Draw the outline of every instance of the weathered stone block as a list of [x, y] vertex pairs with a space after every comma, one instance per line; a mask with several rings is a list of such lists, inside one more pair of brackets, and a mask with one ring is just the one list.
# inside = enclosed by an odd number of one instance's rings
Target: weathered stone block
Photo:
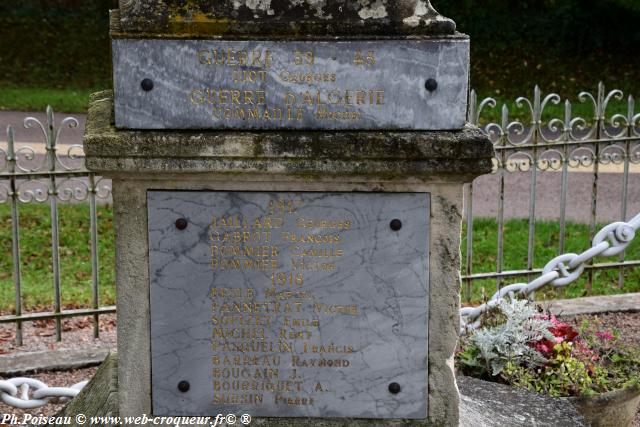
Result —
[[289, 131], [258, 132], [208, 131], [147, 131], [117, 130], [114, 125], [113, 99], [110, 90], [94, 94], [90, 104], [84, 143], [88, 167], [99, 172], [195, 173], [214, 171], [223, 174], [253, 173], [279, 175], [291, 174], [312, 179], [343, 175], [375, 176], [379, 179], [414, 179], [438, 181], [449, 181], [453, 176], [468, 181], [481, 174], [489, 172], [492, 166], [493, 147], [489, 140], [478, 128], [467, 125], [459, 131], [421, 132], [417, 131], [389, 132], [372, 131], [346, 132], [312, 131], [301, 132]]
[[518, 427], [538, 426], [559, 427], [582, 427], [588, 425], [569, 401], [563, 399], [546, 396], [525, 390], [501, 384], [484, 381], [469, 377], [459, 376], [457, 379], [462, 397], [460, 413], [460, 427], [469, 427], [481, 426], [490, 427], [501, 427], [505, 426]]
[[437, 13], [428, 0], [299, 0], [287, 1], [265, 0], [222, 0], [213, 2], [209, 0], [120, 0], [119, 16], [114, 21], [113, 34], [125, 33], [147, 35], [172, 34], [178, 37], [223, 35], [246, 36], [259, 34], [272, 36], [343, 35], [377, 35], [454, 34], [455, 23]]

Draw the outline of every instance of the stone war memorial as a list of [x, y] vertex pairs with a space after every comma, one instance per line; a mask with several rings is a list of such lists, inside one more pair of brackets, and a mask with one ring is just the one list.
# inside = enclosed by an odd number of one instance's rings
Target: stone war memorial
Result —
[[254, 425], [403, 425], [446, 426], [458, 424], [459, 394], [452, 365], [459, 330], [460, 242], [463, 184], [491, 170], [492, 145], [480, 130], [465, 123], [469, 80], [469, 39], [424, 0], [123, 0], [111, 16], [113, 90], [92, 95], [85, 137], [86, 167], [113, 180], [118, 312], [117, 411], [120, 416], [205, 416], [250, 414]]

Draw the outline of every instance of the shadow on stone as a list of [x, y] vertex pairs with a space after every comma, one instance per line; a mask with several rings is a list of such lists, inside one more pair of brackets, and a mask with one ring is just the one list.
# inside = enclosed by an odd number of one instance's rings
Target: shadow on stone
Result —
[[[493, 426], [509, 426], [513, 427], [539, 425], [565, 427], [581, 427], [587, 425], [572, 405], [566, 400], [544, 396], [524, 390], [459, 375], [457, 379], [461, 395], [460, 427]], [[69, 416], [73, 421], [72, 426], [79, 426], [75, 417], [79, 414], [90, 416], [118, 416], [117, 395], [118, 390], [117, 375], [117, 353], [111, 353], [105, 360], [95, 375], [81, 393], [66, 406], [57, 416]]]
[[480, 380], [470, 377], [458, 376], [457, 380], [461, 395], [460, 414], [460, 427], [467, 427], [483, 426], [487, 427], [508, 426], [515, 427], [524, 426], [573, 427], [588, 425], [571, 404], [565, 400], [546, 396], [509, 386]]
[[72, 423], [68, 425], [75, 427], [91, 423], [88, 419], [82, 424], [78, 423], [76, 416], [81, 414], [87, 417], [98, 416], [118, 416], [118, 406], [117, 391], [118, 387], [117, 374], [117, 355], [115, 352], [109, 354], [94, 376], [78, 395], [63, 409], [55, 417], [71, 417]]

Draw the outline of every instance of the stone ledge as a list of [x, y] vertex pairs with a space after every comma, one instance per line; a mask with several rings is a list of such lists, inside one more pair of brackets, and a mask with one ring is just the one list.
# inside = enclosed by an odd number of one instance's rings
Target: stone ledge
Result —
[[627, 312], [627, 313], [640, 312], [640, 293], [626, 293], [628, 294], [609, 295], [585, 297], [571, 299], [540, 301], [540, 305], [555, 314], [565, 316], [574, 316], [588, 314]]
[[481, 426], [488, 427], [500, 427], [505, 426], [516, 427], [537, 426], [560, 427], [580, 427], [588, 425], [570, 402], [565, 399], [555, 398], [530, 392], [526, 390], [458, 375], [457, 380], [461, 395], [460, 416], [460, 427], [467, 427]]
[[[587, 426], [584, 420], [567, 400], [548, 397], [503, 385], [483, 381], [467, 377], [457, 377], [462, 397], [460, 409], [460, 426], [466, 427], [485, 426], [528, 426], [535, 425], [573, 427]], [[61, 411], [56, 415], [61, 416], [69, 416], [73, 418], [79, 413], [88, 416], [119, 416], [117, 402], [118, 385], [117, 376], [117, 353], [111, 353], [104, 362], [94, 377], [78, 396], [74, 399]], [[367, 421], [346, 419], [342, 422], [333, 423], [320, 419], [304, 419], [307, 424], [313, 426], [344, 425], [368, 425]], [[395, 423], [397, 425], [415, 425], [408, 421]], [[258, 425], [265, 420], [256, 420]]]
[[193, 173], [207, 172], [228, 173], [255, 173], [288, 174], [307, 176], [320, 175], [375, 175], [388, 178], [403, 177], [422, 178], [448, 174], [462, 177], [467, 180], [491, 171], [494, 149], [487, 136], [476, 127], [468, 126], [459, 131], [420, 132], [412, 131], [399, 132], [361, 131], [356, 132], [318, 131], [269, 131], [257, 132], [235, 131], [155, 131], [117, 130], [113, 123], [113, 99], [110, 90], [92, 95], [84, 138], [84, 144], [88, 168], [100, 173], [118, 172]]
[[14, 376], [30, 374], [34, 372], [77, 369], [98, 365], [102, 362], [109, 353], [110, 349], [106, 347], [91, 347], [89, 348], [53, 350], [11, 354], [0, 356], [0, 374], [8, 376]]

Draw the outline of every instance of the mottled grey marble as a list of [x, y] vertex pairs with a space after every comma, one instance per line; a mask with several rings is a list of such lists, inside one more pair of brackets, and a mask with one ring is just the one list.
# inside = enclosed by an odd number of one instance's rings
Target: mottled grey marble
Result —
[[[113, 39], [113, 50], [115, 120], [117, 128], [148, 129], [324, 129], [448, 130], [461, 129], [465, 123], [469, 74], [469, 40], [464, 38], [358, 41], [250, 41]], [[268, 49], [272, 57], [270, 67], [250, 59], [250, 66], [203, 65], [212, 55], [198, 55], [198, 51], [261, 51], [263, 61]], [[243, 72], [263, 72], [255, 82], [234, 82], [234, 71]], [[314, 52], [313, 66], [309, 66], [304, 56], [301, 65], [295, 65], [295, 51]], [[291, 82], [291, 74], [320, 75], [320, 81]], [[218, 104], [209, 104], [209, 98], [200, 96], [208, 89], [213, 90]], [[142, 79], [151, 79], [154, 83], [152, 91], [144, 91], [141, 86]], [[424, 88], [427, 79], [435, 79], [439, 85], [433, 92]], [[333, 113], [349, 113], [350, 119], [317, 114], [322, 111]], [[221, 105], [219, 90], [238, 90], [235, 102], [231, 93], [224, 93]], [[361, 52], [364, 63], [360, 65], [353, 62], [357, 51]], [[255, 107], [262, 118], [246, 118]], [[373, 92], [373, 105], [369, 105], [371, 91], [384, 91], [383, 98], [378, 99], [379, 92]], [[265, 91], [265, 100], [259, 107], [258, 91]], [[358, 106], [358, 90], [367, 93]], [[376, 63], [366, 58], [371, 50]], [[245, 98], [245, 91], [254, 91], [251, 96]], [[312, 97], [303, 100], [306, 91]], [[295, 99], [287, 97], [287, 93], [295, 94]], [[350, 97], [349, 106], [342, 101]], [[191, 98], [192, 90], [200, 91]]]
[[[154, 415], [209, 415], [245, 412], [258, 417], [334, 417], [423, 419], [427, 417], [428, 372], [429, 242], [430, 197], [428, 193], [361, 193], [162, 191], [148, 191], [151, 338], [152, 410]], [[270, 216], [273, 221], [269, 241], [247, 243], [239, 246], [278, 246], [276, 257], [266, 256], [276, 261], [277, 271], [294, 272], [292, 260], [299, 259], [303, 249], [333, 249], [333, 253], [307, 262], [318, 261], [335, 264], [335, 269], [322, 271], [304, 270], [304, 283], [293, 290], [307, 292], [287, 300], [279, 287], [280, 304], [299, 302], [300, 313], [260, 312], [271, 323], [244, 329], [264, 330], [264, 337], [256, 340], [278, 345], [282, 340], [291, 343], [291, 352], [252, 352], [222, 351], [224, 340], [214, 337], [212, 314], [220, 316], [221, 304], [241, 300], [236, 297], [212, 297], [212, 289], [229, 288], [254, 289], [255, 298], [247, 297], [244, 302], [276, 301], [268, 293], [272, 288], [271, 271], [212, 268], [212, 240], [220, 247], [221, 217], [252, 221]], [[292, 380], [294, 356], [302, 360], [341, 360], [347, 367], [296, 367], [294, 382], [300, 384], [300, 392], [246, 392], [263, 395], [262, 404], [214, 404], [216, 369], [227, 367], [222, 363], [215, 365], [214, 356], [279, 356], [277, 375], [271, 382]], [[283, 232], [309, 235], [331, 235], [333, 243], [293, 243], [283, 240]], [[281, 225], [277, 214], [269, 215], [269, 201], [293, 200], [295, 211], [284, 215]], [[323, 353], [305, 352], [305, 341], [308, 349], [312, 345], [352, 346], [352, 352]], [[357, 306], [357, 312], [332, 315], [316, 311], [316, 303], [331, 306]], [[275, 396], [313, 398], [313, 404], [289, 406]], [[287, 318], [317, 320], [318, 326], [297, 327], [285, 326]], [[282, 328], [286, 332], [302, 332], [302, 339], [280, 336]], [[389, 225], [394, 218], [402, 221], [401, 230], [393, 231]], [[190, 383], [189, 392], [181, 393], [177, 387], [182, 380]], [[189, 225], [181, 231], [175, 225], [178, 218], [185, 218]], [[401, 384], [400, 394], [389, 393], [389, 383]], [[303, 220], [327, 220], [302, 229]], [[226, 342], [247, 342], [240, 337], [227, 337]], [[228, 228], [229, 233], [245, 230]]]

